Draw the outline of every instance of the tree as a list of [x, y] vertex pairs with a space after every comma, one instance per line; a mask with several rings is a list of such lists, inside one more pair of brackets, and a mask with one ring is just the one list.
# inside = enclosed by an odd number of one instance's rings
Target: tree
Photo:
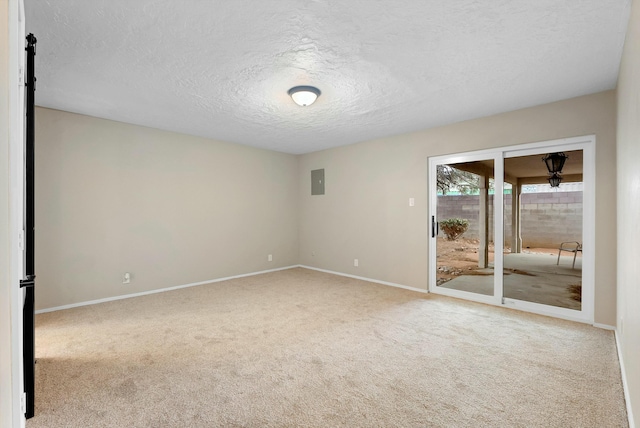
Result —
[[457, 169], [449, 165], [442, 164], [437, 166], [437, 189], [445, 195], [452, 190], [456, 190], [463, 194], [472, 194], [479, 190], [478, 181], [479, 177], [475, 174]]

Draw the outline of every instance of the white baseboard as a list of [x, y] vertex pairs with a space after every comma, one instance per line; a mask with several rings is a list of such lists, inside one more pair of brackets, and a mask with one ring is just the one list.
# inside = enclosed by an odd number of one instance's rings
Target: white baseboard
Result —
[[607, 330], [616, 331], [616, 327], [614, 326], [604, 324], [596, 323], [591, 324], [595, 327]]
[[44, 309], [36, 310], [34, 314], [38, 314], [74, 308], [84, 306], [137, 297], [185, 288], [219, 282], [239, 278], [247, 277], [299, 267], [299, 265], [294, 265], [285, 267], [261, 271], [227, 277], [175, 286], [166, 288], [151, 290], [142, 292], [116, 296], [95, 300], [76, 303]]
[[422, 293], [429, 293], [429, 290], [421, 289], [400, 284], [364, 277], [333, 271], [318, 268], [304, 265], [299, 265], [298, 267], [332, 274], [361, 280], [404, 289]]
[[623, 356], [618, 334], [617, 330], [614, 330], [615, 336], [616, 345], [620, 367], [625, 401], [629, 424], [629, 428], [635, 428], [635, 424], [632, 410], [630, 397]]

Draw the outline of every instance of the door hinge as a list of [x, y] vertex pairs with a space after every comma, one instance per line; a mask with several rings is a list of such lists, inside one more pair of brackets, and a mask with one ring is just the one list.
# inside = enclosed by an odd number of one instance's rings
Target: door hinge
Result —
[[26, 414], [26, 398], [27, 400], [26, 392], [23, 392], [23, 393], [20, 398], [20, 409], [21, 413]]
[[19, 246], [20, 250], [24, 251], [25, 249], [25, 231], [23, 230], [22, 229], [19, 233]]
[[19, 67], [19, 72], [18, 77], [19, 81], [18, 82], [19, 86], [21, 86], [25, 85], [24, 72], [24, 67], [22, 66]]

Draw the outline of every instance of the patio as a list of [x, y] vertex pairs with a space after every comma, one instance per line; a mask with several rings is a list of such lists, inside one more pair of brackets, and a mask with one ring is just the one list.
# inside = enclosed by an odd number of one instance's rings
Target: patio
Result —
[[[557, 250], [550, 249], [549, 254], [513, 253], [504, 255], [504, 297], [531, 302], [566, 308], [580, 310], [581, 302], [573, 299], [569, 287], [573, 285], [581, 284], [582, 270], [582, 259], [579, 254], [576, 260], [575, 269], [572, 269], [573, 255], [561, 255], [559, 265], [556, 264], [557, 258]], [[492, 295], [494, 274], [493, 263], [486, 268], [472, 271], [467, 274], [463, 274], [440, 285], [441, 287], [488, 295]]]

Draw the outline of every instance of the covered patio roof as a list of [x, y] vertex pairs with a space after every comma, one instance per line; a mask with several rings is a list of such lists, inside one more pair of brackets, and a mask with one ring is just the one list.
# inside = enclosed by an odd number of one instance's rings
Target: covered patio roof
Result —
[[[542, 160], [543, 155], [533, 155], [510, 158], [506, 158], [504, 163], [505, 173], [505, 181], [513, 185], [520, 184], [541, 184], [548, 183], [548, 172], [545, 164]], [[568, 157], [563, 169], [562, 174], [563, 182], [582, 182], [583, 178], [583, 154], [582, 150], [564, 152]], [[452, 166], [460, 170], [476, 174], [483, 177], [494, 178], [494, 169], [492, 160], [458, 163]]]

